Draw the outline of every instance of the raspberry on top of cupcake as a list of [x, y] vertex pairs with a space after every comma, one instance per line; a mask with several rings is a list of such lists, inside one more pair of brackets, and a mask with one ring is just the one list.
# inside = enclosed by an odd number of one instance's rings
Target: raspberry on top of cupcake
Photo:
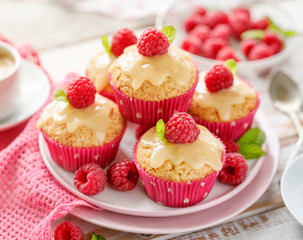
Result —
[[144, 31], [140, 37], [137, 44], [127, 47], [122, 55], [111, 65], [110, 69], [112, 85], [129, 97], [149, 101], [158, 101], [171, 98], [182, 95], [191, 89], [196, 82], [196, 67], [192, 62], [188, 53], [182, 50], [170, 45], [175, 36], [176, 32], [172, 26], [167, 26], [159, 30], [155, 28], [150, 28]]
[[[236, 68], [236, 62], [232, 59], [225, 62], [227, 65], [219, 64], [214, 66], [206, 73], [200, 73], [200, 77], [191, 105], [189, 111], [190, 114], [202, 120], [213, 122], [231, 122], [242, 118], [248, 115], [252, 110], [256, 108], [258, 100], [256, 90], [254, 89], [243, 80], [235, 76]], [[233, 72], [229, 69], [233, 69]]]
[[42, 130], [48, 137], [66, 146], [82, 148], [85, 147], [93, 147], [103, 145], [112, 141], [119, 136], [120, 136], [123, 131], [125, 123], [123, 118], [118, 109], [117, 105], [110, 100], [97, 94], [96, 93], [96, 89], [91, 80], [84, 77], [80, 77], [68, 85], [66, 93], [61, 89], [57, 90], [55, 98], [43, 111], [41, 116], [37, 124], [37, 128]]
[[136, 153], [136, 159], [141, 168], [150, 174], [166, 181], [185, 182], [202, 179], [213, 173], [222, 169], [222, 154], [224, 150], [223, 144], [204, 127], [196, 124], [192, 117], [186, 113], [179, 112], [173, 115], [166, 125], [160, 119], [156, 126], [150, 129], [142, 136], [137, 146]]
[[127, 28], [123, 28], [115, 33], [112, 39], [111, 47], [106, 36], [104, 34], [102, 37], [102, 41], [104, 48], [104, 50], [97, 53], [89, 62], [86, 69], [86, 74], [94, 83], [98, 92], [106, 91], [104, 92], [114, 93], [109, 83], [108, 74], [108, 69], [113, 62], [123, 53], [124, 48], [131, 45], [136, 44], [137, 38], [133, 32], [133, 31]]

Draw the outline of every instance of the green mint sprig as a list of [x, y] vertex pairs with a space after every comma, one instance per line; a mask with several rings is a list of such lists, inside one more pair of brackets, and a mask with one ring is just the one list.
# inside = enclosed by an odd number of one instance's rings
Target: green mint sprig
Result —
[[229, 59], [225, 61], [224, 64], [225, 65], [229, 68], [233, 75], [236, 75], [237, 69], [237, 64], [235, 60], [233, 59]]
[[264, 36], [265, 35], [264, 30], [252, 29], [254, 30], [248, 30], [244, 32], [241, 34], [241, 38], [242, 40], [251, 39], [256, 39], [261, 40]]
[[165, 35], [168, 39], [170, 44], [172, 43], [176, 36], [176, 34], [177, 30], [171, 25], [167, 26], [164, 26], [161, 30]]
[[109, 43], [108, 39], [106, 35], [102, 35], [101, 37], [102, 43], [104, 47], [106, 52], [107, 52], [108, 55], [111, 55], [112, 54], [111, 47]]
[[68, 99], [67, 98], [66, 93], [61, 88], [57, 89], [57, 90], [55, 94], [55, 98], [57, 101], [61, 101], [65, 102], [69, 104], [70, 103]]
[[256, 127], [248, 130], [237, 142], [238, 143], [240, 147], [239, 149], [239, 153], [243, 155], [246, 160], [259, 158], [260, 157], [267, 154], [263, 151], [261, 147], [265, 141], [266, 135], [260, 128]]
[[294, 31], [284, 30], [276, 24], [268, 17], [266, 17], [267, 21], [269, 22], [269, 26], [268, 28], [275, 32], [284, 36], [285, 37], [289, 37], [298, 35], [298, 33]]
[[163, 120], [161, 119], [157, 122], [156, 127], [156, 132], [158, 137], [161, 141], [165, 143], [168, 140], [165, 137], [165, 124]]
[[92, 236], [91, 240], [106, 240], [106, 238], [104, 236], [96, 234], [94, 231], [92, 234]]

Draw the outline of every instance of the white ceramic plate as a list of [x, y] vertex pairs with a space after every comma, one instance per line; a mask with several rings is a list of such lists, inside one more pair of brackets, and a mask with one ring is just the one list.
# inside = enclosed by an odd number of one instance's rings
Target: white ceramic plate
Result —
[[[39, 143], [42, 156], [47, 167], [54, 177], [68, 190], [84, 200], [104, 209], [115, 212], [128, 215], [150, 217], [164, 217], [181, 215], [203, 210], [217, 205], [233, 197], [248, 185], [255, 177], [262, 166], [264, 159], [264, 157], [257, 160], [248, 161], [249, 167], [248, 177], [240, 185], [236, 186], [227, 185], [217, 181], [209, 195], [205, 200], [198, 204], [187, 208], [171, 208], [160, 205], [156, 203], [147, 197], [141, 185], [142, 184], [137, 184], [136, 188], [129, 192], [121, 192], [107, 186], [103, 192], [93, 196], [87, 196], [79, 192], [74, 186], [73, 181], [74, 173], [65, 170], [58, 166], [52, 159], [50, 155], [46, 144], [41, 134], [40, 133]], [[132, 149], [136, 141], [134, 131], [135, 125], [130, 124], [122, 140], [118, 154], [115, 161], [122, 160], [126, 157], [132, 160]], [[276, 138], [275, 136], [271, 136], [267, 127], [267, 122], [261, 114], [257, 114], [255, 118], [255, 124], [265, 131], [268, 139]]]
[[19, 74], [20, 88], [19, 104], [17, 108], [13, 114], [6, 118], [0, 121], [0, 131], [6, 130], [17, 125], [26, 120], [39, 110], [43, 105], [46, 101], [49, 95], [50, 91], [50, 83], [45, 73], [38, 67], [34, 64], [24, 60], [21, 62], [21, 66]]
[[281, 192], [283, 200], [286, 206], [294, 217], [299, 221], [302, 226], [303, 224], [303, 173], [302, 175], [303, 169], [303, 154], [298, 156], [290, 166], [285, 169], [282, 175], [281, 182]]
[[162, 234], [186, 232], [190, 232], [199, 230], [214, 226], [223, 222], [233, 217], [246, 209], [261, 197], [270, 184], [276, 172], [279, 160], [279, 142], [272, 129], [263, 116], [260, 120], [264, 121], [264, 128], [265, 126], [268, 141], [265, 144], [265, 149], [268, 155], [264, 157], [264, 160], [262, 166], [253, 181], [252, 181], [241, 191], [231, 198], [226, 200], [215, 206], [203, 210], [180, 216], [166, 217], [157, 217], [151, 218], [125, 215], [112, 212], [106, 210], [100, 211], [84, 207], [77, 207], [70, 212], [72, 214], [84, 220], [100, 226], [127, 232], [158, 234]]

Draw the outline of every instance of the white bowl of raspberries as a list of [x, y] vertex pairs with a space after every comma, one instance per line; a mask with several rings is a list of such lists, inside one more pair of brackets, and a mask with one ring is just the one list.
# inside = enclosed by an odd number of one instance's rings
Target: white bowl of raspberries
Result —
[[192, 58], [201, 69], [207, 69], [220, 61], [224, 61], [231, 58], [236, 59], [238, 68], [240, 74], [250, 69], [260, 73], [270, 69], [284, 60], [297, 48], [300, 40], [298, 36], [296, 22], [288, 12], [275, 1], [270, 2], [255, 2], [249, 5], [236, 6], [233, 1], [178, 0], [162, 9], [159, 13], [156, 20], [156, 26], [160, 28], [167, 25], [173, 25], [177, 30], [177, 35], [173, 44], [178, 46], [191, 53]]

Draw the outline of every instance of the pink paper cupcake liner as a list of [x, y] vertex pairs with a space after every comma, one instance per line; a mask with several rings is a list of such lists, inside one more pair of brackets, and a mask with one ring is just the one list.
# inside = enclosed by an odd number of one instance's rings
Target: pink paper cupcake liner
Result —
[[[137, 167], [141, 182], [146, 193], [148, 197], [159, 204], [164, 205], [169, 207], [173, 207], [178, 208], [191, 206], [196, 204], [200, 202], [206, 198], [209, 194], [214, 184], [219, 173], [219, 171], [214, 172], [205, 178], [198, 180], [187, 182], [176, 182], [163, 180], [156, 177], [150, 174], [140, 167], [137, 161], [136, 152], [138, 141], [135, 146], [133, 152], [133, 161]], [[224, 166], [225, 158], [225, 149], [222, 154], [222, 166]]]
[[116, 102], [118, 105], [121, 113], [124, 117], [130, 121], [141, 125], [150, 126], [154, 126], [158, 120], [163, 119], [164, 122], [167, 122], [172, 115], [176, 112], [187, 112], [190, 106], [192, 99], [194, 93], [198, 82], [198, 78], [199, 72], [197, 67], [197, 79], [195, 83], [190, 90], [183, 94], [179, 96], [172, 98], [159, 101], [148, 101], [132, 98], [128, 96], [116, 88], [112, 82], [110, 74], [109, 76], [110, 82], [114, 90], [116, 98]]
[[114, 102], [116, 102], [115, 95], [116, 94], [105, 91], [100, 91], [99, 94], [113, 101]]
[[246, 116], [240, 119], [234, 121], [228, 122], [210, 122], [203, 120], [202, 120], [195, 116], [192, 116], [196, 122], [197, 123], [204, 126], [209, 129], [209, 131], [213, 133], [219, 137], [225, 137], [234, 141], [235, 141], [245, 133], [251, 126], [253, 122], [254, 117], [260, 105], [260, 99], [258, 91], [257, 94], [257, 103], [255, 108]]
[[121, 140], [124, 134], [127, 127], [126, 121], [124, 128], [119, 136], [112, 141], [108, 143], [98, 147], [93, 147], [81, 148], [71, 147], [65, 146], [47, 136], [43, 131], [41, 131], [46, 142], [52, 158], [58, 165], [66, 170], [74, 172], [79, 168], [85, 164], [90, 163], [97, 163], [103, 168], [110, 164], [114, 159], [117, 153], [119, 146]]

